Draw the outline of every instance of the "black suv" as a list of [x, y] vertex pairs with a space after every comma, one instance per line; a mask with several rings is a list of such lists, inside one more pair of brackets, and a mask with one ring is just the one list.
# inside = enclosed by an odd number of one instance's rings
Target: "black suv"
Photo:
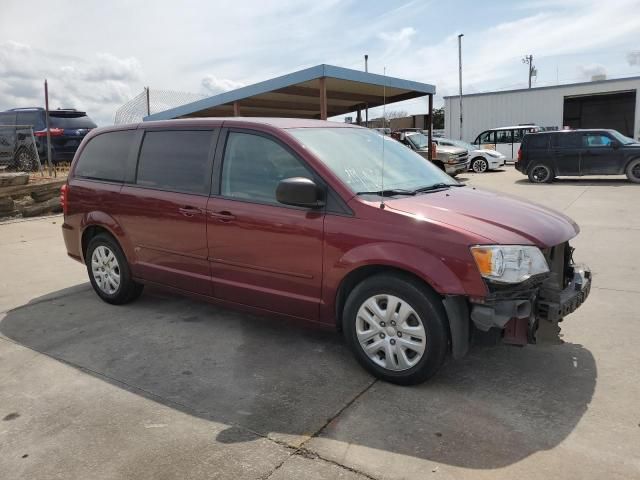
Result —
[[[33, 129], [39, 156], [42, 163], [46, 162], [47, 155], [46, 148], [46, 127], [45, 108], [17, 108], [0, 112], [0, 165], [19, 166], [24, 169], [35, 168], [29, 149], [32, 143], [30, 131], [21, 127], [30, 125]], [[89, 118], [85, 112], [72, 109], [49, 110], [49, 117], [52, 153], [52, 162], [57, 163], [67, 161], [71, 161], [80, 143], [84, 137], [91, 129], [96, 128], [96, 124]]]
[[550, 183], [557, 176], [608, 175], [625, 174], [631, 182], [640, 183], [640, 142], [625, 136], [614, 130], [596, 129], [572, 130], [534, 133], [525, 135], [520, 148], [515, 168], [522, 173], [528, 175], [529, 180], [534, 183]]

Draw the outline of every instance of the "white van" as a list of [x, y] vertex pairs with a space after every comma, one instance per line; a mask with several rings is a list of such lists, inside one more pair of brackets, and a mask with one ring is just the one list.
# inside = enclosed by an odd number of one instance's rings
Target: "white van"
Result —
[[525, 134], [538, 132], [544, 130], [540, 127], [535, 125], [521, 125], [517, 126], [511, 126], [495, 128], [487, 130], [478, 135], [473, 143], [483, 149], [488, 149], [495, 150], [502, 154], [506, 157], [506, 161], [515, 161], [519, 149], [523, 138]]

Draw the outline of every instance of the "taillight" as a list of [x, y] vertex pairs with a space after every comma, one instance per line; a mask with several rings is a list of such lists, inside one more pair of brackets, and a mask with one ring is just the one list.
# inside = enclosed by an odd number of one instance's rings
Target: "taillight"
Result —
[[517, 155], [517, 161], [520, 162], [522, 161], [522, 149], [521, 146], [518, 150]]
[[[58, 136], [62, 136], [64, 133], [64, 129], [60, 128], [51, 128], [49, 129], [51, 137]], [[35, 137], [46, 137], [47, 135], [47, 131], [46, 129], [34, 132]]]
[[66, 217], [67, 214], [68, 208], [68, 195], [69, 187], [66, 183], [62, 185], [60, 192], [60, 201], [63, 212], [63, 213]]

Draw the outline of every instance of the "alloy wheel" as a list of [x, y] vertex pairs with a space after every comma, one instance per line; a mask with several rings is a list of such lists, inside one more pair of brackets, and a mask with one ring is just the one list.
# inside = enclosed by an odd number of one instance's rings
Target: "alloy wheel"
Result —
[[413, 307], [406, 301], [396, 296], [385, 294], [380, 294], [368, 298], [359, 308], [356, 320], [356, 335], [360, 346], [369, 359], [380, 367], [394, 371], [401, 371], [409, 369], [417, 364], [425, 354], [426, 346], [426, 332], [422, 321]]
[[486, 160], [480, 158], [473, 161], [472, 166], [473, 171], [477, 173], [484, 173], [488, 168], [488, 164]]
[[117, 258], [111, 249], [104, 245], [100, 245], [94, 249], [91, 259], [91, 269], [93, 277], [99, 289], [103, 292], [109, 295], [113, 295], [117, 292], [120, 285], [120, 267]]
[[542, 183], [547, 182], [551, 174], [551, 173], [548, 167], [544, 165], [538, 165], [533, 168], [531, 175], [534, 181], [538, 183]]

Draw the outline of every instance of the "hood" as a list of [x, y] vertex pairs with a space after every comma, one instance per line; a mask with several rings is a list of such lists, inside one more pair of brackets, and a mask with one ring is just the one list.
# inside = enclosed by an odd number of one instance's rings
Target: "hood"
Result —
[[475, 234], [486, 239], [486, 243], [507, 244], [531, 244], [543, 248], [551, 247], [567, 241], [578, 234], [580, 228], [570, 218], [559, 212], [522, 199], [494, 192], [479, 190], [466, 186], [407, 197], [399, 198], [389, 201], [386, 205], [388, 209], [417, 216]]
[[457, 155], [463, 153], [467, 153], [469, 152], [465, 149], [458, 147], [438, 144], [436, 147], [437, 151], [449, 154]]
[[505, 157], [505, 155], [501, 153], [496, 150], [490, 149], [476, 149], [472, 152], [475, 153], [490, 153], [490, 154], [498, 156], [498, 158], [503, 157]]

